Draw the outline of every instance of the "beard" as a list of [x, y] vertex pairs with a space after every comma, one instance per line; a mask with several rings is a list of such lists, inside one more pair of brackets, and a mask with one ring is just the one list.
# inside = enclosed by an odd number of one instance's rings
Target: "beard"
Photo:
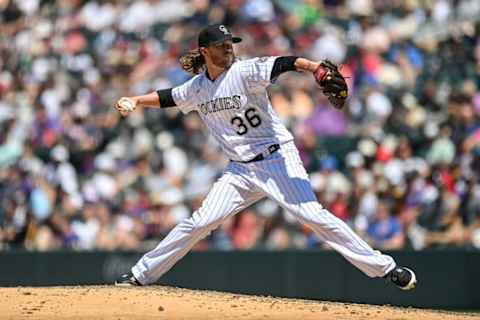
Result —
[[235, 59], [235, 57], [234, 53], [230, 53], [228, 54], [227, 54], [212, 60], [212, 63], [217, 67], [224, 69], [228, 69], [233, 63]]

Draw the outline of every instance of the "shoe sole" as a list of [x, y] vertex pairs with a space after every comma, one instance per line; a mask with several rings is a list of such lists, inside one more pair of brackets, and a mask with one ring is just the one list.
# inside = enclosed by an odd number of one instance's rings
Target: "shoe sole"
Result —
[[131, 283], [125, 283], [119, 282], [115, 282], [114, 285], [118, 287], [135, 287], [138, 286]]
[[403, 269], [407, 270], [409, 271], [411, 275], [411, 279], [407, 285], [403, 287], [399, 287], [400, 289], [405, 290], [410, 290], [415, 288], [417, 283], [417, 279], [415, 274], [411, 269], [403, 267]]

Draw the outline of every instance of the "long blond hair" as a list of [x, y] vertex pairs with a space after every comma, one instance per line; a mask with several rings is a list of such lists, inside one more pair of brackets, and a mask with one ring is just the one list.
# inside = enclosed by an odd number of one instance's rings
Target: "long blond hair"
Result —
[[206, 69], [206, 65], [205, 60], [203, 56], [200, 52], [199, 48], [192, 50], [180, 57], [179, 61], [182, 68], [186, 71], [193, 74], [198, 74], [202, 72]]

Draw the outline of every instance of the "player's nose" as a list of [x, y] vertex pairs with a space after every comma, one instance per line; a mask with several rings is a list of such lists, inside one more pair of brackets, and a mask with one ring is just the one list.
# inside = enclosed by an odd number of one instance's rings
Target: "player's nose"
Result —
[[233, 51], [233, 47], [231, 43], [225, 42], [223, 46], [224, 52], [228, 53], [232, 53]]

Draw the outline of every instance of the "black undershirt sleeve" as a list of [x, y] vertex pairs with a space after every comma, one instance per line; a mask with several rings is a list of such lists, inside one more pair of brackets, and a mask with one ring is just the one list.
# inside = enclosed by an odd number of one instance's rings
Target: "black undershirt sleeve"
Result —
[[168, 89], [158, 90], [156, 91], [158, 95], [160, 103], [160, 107], [162, 108], [175, 107], [176, 105], [175, 101], [173, 100], [172, 93], [172, 88], [170, 88]]
[[274, 64], [271, 72], [270, 81], [273, 82], [277, 79], [279, 75], [285, 72], [290, 71], [296, 71], [296, 69], [294, 65], [295, 62], [298, 57], [296, 56], [281, 56], [283, 57], [278, 57], [274, 62]]

